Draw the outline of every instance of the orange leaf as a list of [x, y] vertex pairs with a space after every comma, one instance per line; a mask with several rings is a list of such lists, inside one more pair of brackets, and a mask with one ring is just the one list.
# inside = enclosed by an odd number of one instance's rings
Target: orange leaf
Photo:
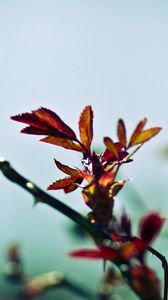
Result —
[[89, 183], [91, 183], [93, 181], [94, 177], [93, 175], [84, 171], [80, 171], [80, 173], [83, 178], [84, 179]]
[[130, 146], [134, 145], [134, 141], [137, 137], [144, 127], [147, 121], [147, 119], [145, 118], [141, 120], [137, 125], [134, 131], [133, 132], [131, 137], [130, 140], [128, 147], [132, 147]]
[[100, 178], [98, 182], [101, 186], [105, 187], [109, 185], [110, 184], [112, 184], [114, 179], [115, 173], [107, 172], [108, 173], [104, 173]]
[[67, 174], [68, 175], [72, 175], [80, 177], [81, 175], [79, 170], [72, 168], [66, 165], [64, 165], [55, 159], [54, 158], [55, 163], [58, 168], [59, 169], [63, 172]]
[[49, 185], [47, 189], [50, 190], [54, 190], [63, 189], [71, 184], [75, 181], [76, 177], [77, 176], [73, 176], [69, 177], [66, 177], [61, 179], [54, 182], [50, 185]]
[[93, 137], [93, 112], [91, 106], [86, 106], [82, 113], [81, 114], [79, 122], [79, 128], [81, 141], [85, 147], [89, 152], [91, 144]]
[[122, 246], [120, 250], [120, 255], [122, 259], [126, 260], [130, 260], [137, 252], [136, 246], [135, 246], [133, 242], [127, 241], [129, 242], [125, 242]]
[[119, 156], [118, 151], [114, 143], [111, 138], [107, 137], [104, 137], [104, 143], [109, 151], [113, 153], [116, 158], [119, 159]]
[[126, 128], [123, 120], [121, 119], [119, 119], [118, 122], [117, 129], [117, 133], [119, 140], [120, 143], [125, 147], [126, 147]]
[[109, 191], [109, 197], [111, 197], [111, 198], [115, 197], [124, 186], [126, 182], [127, 181], [117, 181], [119, 182], [114, 182]]
[[60, 146], [64, 148], [77, 151], [81, 152], [83, 151], [80, 145], [76, 143], [69, 139], [60, 137], [53, 137], [47, 136], [49, 137], [46, 137], [40, 140], [41, 141], [47, 143], [49, 143], [55, 145]]
[[162, 127], [153, 127], [155, 128], [151, 128], [140, 132], [132, 142], [131, 146], [132, 146], [144, 143], [151, 139], [153, 137], [160, 132], [161, 128]]

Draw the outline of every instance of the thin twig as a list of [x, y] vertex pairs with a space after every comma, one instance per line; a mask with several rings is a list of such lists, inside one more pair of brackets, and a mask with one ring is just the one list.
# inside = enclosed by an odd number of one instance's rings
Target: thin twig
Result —
[[128, 160], [141, 148], [144, 144], [145, 143], [141, 143], [138, 147], [134, 149], [132, 153], [128, 154], [128, 156], [124, 159]]
[[164, 256], [156, 250], [153, 248], [149, 246], [148, 245], [147, 250], [150, 252], [158, 258], [162, 263], [162, 267], [164, 271], [164, 296], [163, 300], [167, 300], [168, 298], [168, 263], [165, 257], [166, 256]]
[[92, 236], [93, 236], [95, 240], [98, 240], [103, 238], [107, 238], [107, 236], [103, 233], [102, 229], [100, 234], [100, 231], [97, 225], [88, 223], [88, 222], [87, 218], [86, 218], [62, 202], [48, 194], [42, 190], [36, 185], [29, 180], [25, 178], [21, 175], [15, 170], [13, 169], [8, 161], [4, 160], [2, 161], [0, 158], [0, 169], [5, 176], [6, 177], [13, 182], [17, 184], [26, 190], [33, 195], [35, 199], [35, 203], [41, 202], [50, 206], [62, 213], [72, 220], [80, 226], [85, 230]]

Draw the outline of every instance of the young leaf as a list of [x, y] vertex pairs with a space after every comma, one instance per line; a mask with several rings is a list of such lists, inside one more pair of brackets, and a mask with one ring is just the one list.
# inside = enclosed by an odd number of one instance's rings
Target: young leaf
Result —
[[72, 184], [69, 185], [64, 188], [64, 192], [67, 193], [69, 193], [77, 189], [82, 182], [83, 180], [83, 178], [79, 177], [77, 177]]
[[114, 142], [113, 142], [111, 138], [107, 137], [104, 137], [104, 143], [106, 147], [109, 151], [113, 153], [116, 158], [119, 159], [119, 156], [118, 151], [116, 147]]
[[94, 178], [95, 177], [91, 174], [84, 171], [80, 171], [80, 173], [83, 179], [87, 181], [89, 184], [93, 182]]
[[101, 259], [110, 260], [114, 260], [116, 259], [118, 255], [117, 250], [111, 248], [105, 247], [103, 247], [99, 249], [86, 249], [76, 250], [69, 253], [70, 256], [72, 257], [86, 259]]
[[45, 135], [54, 136], [65, 137], [74, 140], [76, 139], [76, 136], [74, 132], [69, 126], [65, 124], [57, 114], [50, 110], [46, 108], [41, 108], [36, 110], [35, 110], [30, 113], [24, 113], [19, 115], [13, 116], [10, 118], [13, 120], [24, 123], [30, 125], [30, 126], [25, 128], [20, 132], [25, 133], [32, 134]]
[[50, 185], [49, 185], [47, 189], [50, 190], [54, 190], [63, 189], [70, 185], [71, 184], [75, 182], [73, 181], [75, 181], [77, 177], [75, 176], [69, 176], [71, 177], [66, 177], [61, 179], [54, 182]]
[[127, 143], [126, 134], [126, 128], [123, 120], [121, 119], [119, 119], [118, 122], [117, 129], [117, 133], [119, 140], [119, 141], [122, 145], [122, 146], [126, 147], [126, 141]]
[[98, 182], [99, 184], [100, 185], [104, 187], [108, 187], [107, 186], [112, 184], [115, 176], [115, 173], [107, 172], [103, 174], [100, 178]]
[[74, 142], [70, 139], [59, 137], [55, 137], [49, 136], [40, 140], [41, 141], [47, 143], [49, 143], [55, 145], [60, 146], [64, 148], [77, 151], [82, 152], [83, 150], [81, 146], [77, 143]]
[[33, 127], [46, 130], [48, 129], [48, 126], [47, 126], [39, 120], [39, 118], [32, 113], [22, 113], [24, 114], [20, 114], [13, 116], [11, 116], [11, 118], [12, 120], [27, 124], [31, 126], [32, 127]]
[[141, 295], [141, 299], [150, 300], [159, 300], [164, 299], [160, 296], [160, 292], [161, 288], [160, 282], [155, 272], [151, 269], [145, 265], [136, 265], [131, 268], [132, 277], [132, 283], [135, 291], [140, 295]]
[[114, 182], [109, 190], [109, 197], [113, 198], [114, 197], [115, 197], [124, 186], [126, 182], [125, 180], [123, 181]]
[[42, 107], [38, 109], [33, 111], [33, 114], [39, 118], [39, 120], [45, 124], [46, 124], [52, 128], [53, 128], [60, 131], [62, 133], [66, 134], [67, 136], [68, 137], [72, 139], [76, 139], [76, 136], [74, 132], [68, 125], [64, 123], [60, 117], [55, 113], [53, 111], [43, 107]]
[[54, 158], [55, 163], [58, 168], [59, 169], [63, 172], [67, 174], [68, 175], [76, 176], [80, 177], [81, 175], [80, 171], [76, 169], [70, 167], [66, 165], [64, 165], [55, 159]]
[[132, 142], [131, 145], [132, 146], [147, 142], [149, 140], [153, 137], [160, 132], [161, 128], [162, 127], [153, 127], [155, 128], [151, 128], [140, 132]]
[[[51, 130], [38, 128], [32, 126], [28, 126], [24, 128], [21, 130], [21, 134], [22, 133], [37, 135], [51, 135]], [[53, 136], [56, 136], [56, 132], [52, 132]], [[60, 136], [59, 132], [57, 132], [57, 135]]]
[[139, 226], [139, 235], [144, 242], [148, 244], [150, 244], [156, 237], [161, 230], [164, 223], [165, 219], [159, 215], [160, 214], [153, 212], [155, 213], [150, 213], [141, 220]]
[[130, 146], [134, 145], [134, 141], [137, 137], [139, 134], [143, 129], [147, 121], [147, 118], [145, 118], [141, 120], [137, 125], [134, 131], [133, 132], [131, 137], [130, 140], [128, 147], [132, 147]]
[[93, 137], [93, 112], [91, 106], [86, 106], [82, 113], [81, 114], [79, 122], [79, 129], [81, 141], [82, 143], [89, 152], [90, 150], [90, 148]]

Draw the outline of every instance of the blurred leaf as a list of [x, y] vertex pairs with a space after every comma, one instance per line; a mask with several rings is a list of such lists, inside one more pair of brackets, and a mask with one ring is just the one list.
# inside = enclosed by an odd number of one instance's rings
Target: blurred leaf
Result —
[[153, 212], [155, 213], [150, 213], [141, 219], [139, 226], [139, 235], [144, 242], [148, 244], [149, 244], [154, 240], [161, 230], [164, 223], [165, 219], [159, 215], [160, 214]]
[[124, 186], [126, 182], [127, 181], [117, 181], [119, 182], [115, 182], [111, 187], [110, 191], [109, 192], [112, 198], [115, 197]]
[[99, 249], [82, 249], [73, 251], [68, 254], [72, 257], [86, 259], [96, 259], [115, 260], [117, 256], [117, 251], [111, 248], [105, 247], [103, 247]]

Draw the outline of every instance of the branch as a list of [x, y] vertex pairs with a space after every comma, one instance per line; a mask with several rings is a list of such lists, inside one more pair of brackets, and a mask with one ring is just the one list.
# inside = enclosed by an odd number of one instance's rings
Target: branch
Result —
[[87, 218], [86, 218], [65, 204], [45, 192], [32, 182], [21, 175], [14, 169], [12, 167], [8, 161], [1, 159], [0, 160], [0, 169], [6, 178], [22, 187], [23, 188], [33, 195], [35, 199], [35, 203], [41, 202], [50, 206], [62, 213], [72, 220], [89, 233], [96, 240], [102, 240], [102, 238], [107, 238], [107, 237], [103, 231], [102, 229], [100, 234], [99, 231], [101, 230], [94, 224], [89, 224]]
[[164, 296], [163, 300], [167, 300], [168, 298], [167, 299], [168, 294], [167, 296], [168, 292], [168, 263], [165, 257], [166, 256], [164, 256], [156, 250], [153, 248], [149, 246], [148, 245], [147, 250], [150, 252], [158, 258], [162, 263], [162, 267], [164, 271]]

